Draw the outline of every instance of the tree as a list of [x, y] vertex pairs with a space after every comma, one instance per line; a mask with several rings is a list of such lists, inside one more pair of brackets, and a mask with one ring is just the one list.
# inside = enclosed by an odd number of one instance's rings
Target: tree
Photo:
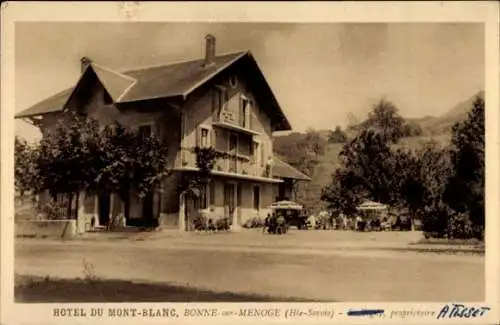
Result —
[[333, 173], [331, 183], [324, 187], [321, 192], [321, 200], [322, 200], [328, 203], [328, 208], [337, 213], [342, 213], [349, 216], [353, 216], [357, 212], [357, 207], [361, 202], [364, 195], [365, 197], [364, 189], [360, 186], [354, 173], [345, 169], [339, 168]]
[[347, 136], [345, 132], [339, 127], [341, 126], [336, 126], [335, 130], [331, 131], [329, 131], [328, 140], [329, 143], [343, 143], [347, 140]]
[[424, 230], [431, 232], [444, 233], [448, 219], [448, 210], [443, 202], [443, 194], [445, 187], [446, 181], [451, 173], [451, 167], [448, 152], [434, 144], [430, 144], [421, 149], [415, 150], [404, 150], [400, 149], [394, 152], [395, 168], [397, 175], [395, 188], [395, 192], [398, 198], [397, 202], [399, 206], [407, 208], [412, 219], [418, 216], [422, 218], [423, 222]]
[[358, 136], [345, 145], [339, 156], [343, 159], [343, 165], [349, 178], [349, 182], [351, 186], [364, 190], [369, 198], [375, 201], [387, 204], [391, 204], [395, 202], [396, 198], [394, 192], [394, 162], [390, 148], [384, 136], [371, 130], [363, 130]]
[[40, 178], [37, 166], [38, 154], [38, 146], [27, 143], [24, 139], [18, 138], [16, 135], [15, 140], [15, 187], [21, 196], [28, 192], [33, 194], [36, 193], [40, 183]]
[[484, 110], [485, 108], [484, 99], [479, 96], [474, 100], [472, 110], [469, 112], [467, 120], [455, 124], [452, 130], [452, 148], [450, 152], [452, 163], [454, 167], [454, 173], [449, 179], [446, 186], [445, 199], [446, 203], [454, 210], [459, 213], [467, 213], [471, 221], [476, 227], [484, 228], [484, 195], [485, 173], [484, 167], [485, 151], [485, 141], [484, 143], [485, 131], [484, 123], [485, 115]]
[[129, 219], [130, 199], [131, 193], [137, 194], [142, 199], [160, 185], [162, 180], [170, 174], [167, 168], [168, 159], [167, 148], [156, 135], [142, 136], [137, 132], [117, 124], [112, 127], [108, 126], [104, 130], [101, 137], [94, 142], [92, 148], [92, 163], [98, 171], [98, 175], [88, 188], [94, 192], [114, 193], [118, 195], [124, 204], [124, 218]]
[[68, 198], [68, 216], [76, 217], [71, 213], [74, 197], [78, 207], [79, 194], [83, 191], [94, 193], [114, 193], [118, 195], [124, 204], [124, 217], [129, 218], [130, 193], [136, 193], [141, 199], [153, 191], [168, 174], [167, 165], [168, 160], [166, 147], [159, 138], [154, 135], [144, 137], [118, 124], [101, 128], [96, 120], [79, 113], [69, 113], [56, 127], [41, 140], [36, 163], [40, 175], [41, 183], [40, 190], [48, 190], [54, 199], [63, 194]]
[[65, 195], [67, 199], [68, 209], [67, 213], [68, 217], [72, 216], [72, 206], [74, 197], [78, 203], [80, 192], [87, 188], [89, 181], [97, 177], [98, 171], [92, 163], [92, 157], [88, 146], [99, 133], [98, 125], [96, 121], [88, 118], [84, 115], [76, 113], [69, 113], [55, 126], [54, 130], [50, 132], [41, 140], [37, 157], [37, 166], [40, 177], [40, 183], [39, 190], [48, 190], [53, 198], [58, 198], [59, 193]]
[[403, 124], [402, 136], [405, 137], [421, 136], [423, 133], [422, 127], [417, 123], [413, 121], [408, 121]]
[[404, 135], [404, 119], [398, 114], [398, 110], [394, 104], [383, 99], [376, 104], [366, 120], [362, 124], [362, 129], [374, 131], [379, 134], [387, 141], [395, 143]]

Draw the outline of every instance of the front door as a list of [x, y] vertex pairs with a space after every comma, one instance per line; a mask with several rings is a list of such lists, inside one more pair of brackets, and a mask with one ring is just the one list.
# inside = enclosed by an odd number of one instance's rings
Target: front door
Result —
[[148, 224], [152, 221], [153, 217], [153, 194], [154, 193], [150, 192], [143, 198], [142, 210], [142, 214], [144, 222]]
[[106, 226], [107, 226], [109, 222], [110, 208], [110, 194], [108, 193], [100, 193], [98, 197], [98, 209], [99, 225]]
[[235, 211], [235, 207], [234, 192], [235, 191], [234, 184], [225, 184], [224, 197], [224, 203], [225, 217], [230, 219], [228, 220], [233, 220]]

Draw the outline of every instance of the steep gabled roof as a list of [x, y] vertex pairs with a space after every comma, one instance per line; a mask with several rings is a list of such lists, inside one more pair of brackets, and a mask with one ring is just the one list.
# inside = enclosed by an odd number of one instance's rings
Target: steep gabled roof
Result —
[[273, 176], [279, 178], [287, 178], [299, 180], [306, 180], [310, 182], [311, 178], [298, 170], [281, 159], [275, 155], [274, 154], [273, 160], [274, 158]]
[[[251, 53], [246, 51], [216, 56], [211, 65], [203, 66], [204, 59], [194, 60], [160, 66], [128, 71], [120, 73], [93, 63], [88, 68], [93, 70], [104, 87], [116, 104], [162, 98], [180, 97], [184, 99], [195, 90], [237, 62], [244, 62], [246, 70], [257, 84], [257, 94], [270, 109], [269, 113], [274, 125], [280, 130], [291, 130], [290, 124], [283, 112], [266, 80]], [[16, 118], [21, 118], [62, 111], [76, 86], [55, 95], [16, 115]], [[84, 74], [82, 74], [77, 84], [78, 85]]]
[[249, 52], [238, 52], [215, 57], [211, 65], [203, 67], [204, 59], [183, 62], [138, 70], [125, 72], [125, 74], [136, 79], [138, 82], [121, 98], [121, 102], [126, 102], [144, 100], [156, 98], [166, 98], [180, 96], [186, 96], [199, 86], [227, 68], [233, 63], [247, 54]]

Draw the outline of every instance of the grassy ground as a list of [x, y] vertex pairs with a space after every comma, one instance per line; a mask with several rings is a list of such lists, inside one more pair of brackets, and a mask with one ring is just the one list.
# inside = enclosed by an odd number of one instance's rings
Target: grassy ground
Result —
[[269, 302], [273, 301], [308, 302], [307, 299], [288, 297], [286, 298], [252, 294], [237, 294], [229, 292], [217, 292], [190, 287], [171, 284], [163, 284], [121, 280], [105, 279], [67, 279], [31, 276], [23, 276], [17, 275], [15, 279], [15, 301], [26, 303], [43, 303], [48, 301], [56, 303], [61, 302], [81, 303], [88, 302], [177, 302], [222, 302], [226, 301], [237, 302]]

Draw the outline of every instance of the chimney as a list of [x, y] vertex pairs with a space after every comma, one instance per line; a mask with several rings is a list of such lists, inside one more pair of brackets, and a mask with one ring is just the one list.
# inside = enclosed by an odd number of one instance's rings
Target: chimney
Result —
[[206, 44], [205, 47], [206, 52], [204, 66], [209, 66], [213, 64], [215, 59], [216, 53], [216, 39], [213, 35], [209, 34], [208, 33], [205, 37]]
[[84, 73], [85, 69], [90, 65], [92, 61], [88, 58], [87, 57], [83, 57], [80, 59], [81, 65], [81, 73]]

